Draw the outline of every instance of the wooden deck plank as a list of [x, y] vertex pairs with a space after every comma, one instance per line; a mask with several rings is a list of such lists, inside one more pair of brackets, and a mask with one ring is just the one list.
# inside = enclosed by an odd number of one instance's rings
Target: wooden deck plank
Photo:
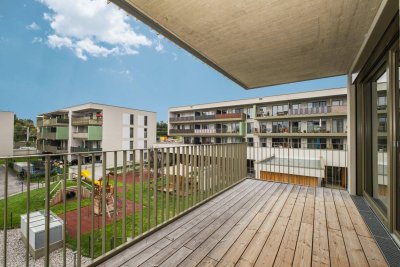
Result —
[[311, 266], [312, 254], [313, 231], [314, 215], [315, 188], [308, 188], [306, 200], [304, 209], [298, 238], [296, 246], [296, 249], [293, 261], [293, 266]]
[[332, 229], [328, 228], [329, 251], [330, 257], [330, 262], [331, 266], [341, 266], [345, 267], [350, 266], [347, 253], [342, 234], [343, 233], [339, 230]]
[[348, 212], [354, 227], [354, 228], [359, 236], [371, 237], [370, 231], [362, 218], [358, 210], [350, 196], [348, 192], [346, 191], [341, 190], [340, 192], [343, 200]]
[[315, 205], [314, 228], [313, 242], [312, 265], [316, 267], [321, 266], [330, 266], [329, 253], [329, 249], [327, 229], [326, 223], [325, 208], [323, 188], [316, 188]]
[[190, 213], [190, 216], [185, 216], [180, 218], [173, 223], [161, 229], [155, 233], [143, 240], [133, 245], [129, 248], [118, 254], [118, 257], [115, 258], [100, 265], [101, 266], [108, 266], [111, 264], [117, 266], [122, 264], [134, 257], [151, 246], [155, 245], [155, 244], [177, 228], [190, 222], [194, 220], [199, 216], [207, 217], [211, 209], [213, 211], [219, 208], [219, 205], [223, 204], [241, 194], [246, 190], [246, 188], [255, 182], [254, 180], [245, 180], [244, 182], [239, 184], [230, 190], [220, 195], [201, 206], [196, 209]]
[[342, 234], [346, 248], [350, 265], [351, 266], [368, 266], [368, 262], [365, 254], [359, 240], [356, 232], [354, 228], [346, 207], [344, 203], [339, 190], [332, 190], [332, 192], [339, 220], [341, 228]]
[[327, 228], [336, 230], [340, 231], [341, 230], [339, 222], [337, 215], [335, 204], [333, 198], [331, 189], [327, 188], [324, 188], [324, 197], [326, 213], [327, 227]]
[[154, 233], [100, 266], [232, 266], [321, 266], [388, 266], [375, 241], [371, 236], [367, 227], [348, 193], [333, 189], [309, 187], [252, 180], [247, 180], [242, 183]]
[[217, 265], [218, 263], [219, 262], [207, 256], [201, 261], [202, 262], [198, 264], [197, 267], [212, 267]]
[[368, 262], [371, 267], [381, 267], [388, 266], [377, 245], [374, 239], [370, 237], [360, 236], [359, 237], [360, 241], [363, 248], [366, 253], [366, 255]]
[[261, 239], [261, 237], [265, 232], [265, 234], [269, 233], [272, 228], [274, 223], [278, 217], [279, 213], [285, 202], [293, 186], [289, 185], [285, 185], [285, 187], [278, 199], [274, 204], [271, 210], [265, 218], [262, 223], [257, 229], [252, 229], [255, 225], [250, 224], [232, 246], [220, 260], [218, 266], [231, 266], [235, 265], [240, 258], [243, 252], [249, 245], [254, 239], [257, 234], [261, 236], [257, 239]]
[[[277, 238], [280, 240], [279, 236], [286, 228], [289, 217], [299, 191], [299, 186], [295, 185], [292, 189], [288, 197], [284, 203], [284, 205], [281, 205], [276, 211], [276, 215], [271, 217], [274, 218], [267, 224], [265, 224], [265, 228], [261, 227], [252, 240], [238, 261], [238, 265], [243, 266], [252, 266], [256, 263], [257, 259], [261, 253], [266, 253], [266, 250], [263, 251], [264, 246], [267, 242], [272, 234], [275, 236], [272, 238]], [[283, 215], [283, 217], [279, 216]], [[289, 212], [286, 211], [289, 210]]]
[[187, 247], [194, 250], [192, 254], [184, 261], [179, 266], [193, 266], [199, 264], [202, 260], [216, 245], [239, 221], [243, 224], [247, 224], [255, 215], [267, 201], [274, 191], [273, 183], [268, 183], [268, 186], [257, 196], [255, 195], [252, 200], [247, 203], [251, 204], [248, 206], [244, 206], [226, 222], [215, 231], [212, 235], [208, 235], [206, 240], [199, 246], [196, 244], [199, 244], [192, 241], [200, 239], [197, 237], [185, 245]]
[[171, 244], [161, 251], [156, 254], [144, 263], [143, 262], [143, 266], [157, 266], [161, 264], [170, 257], [172, 253], [183, 246], [187, 242], [196, 236], [196, 235], [221, 216], [222, 216], [227, 212], [234, 212], [238, 210], [245, 203], [246, 203], [250, 197], [253, 195], [248, 192], [257, 192], [262, 189], [256, 185], [252, 185], [240, 196], [236, 199], [220, 207], [220, 209], [212, 213], [206, 218], [190, 229], [178, 238], [174, 240]]
[[280, 245], [278, 253], [273, 266], [280, 267], [292, 266], [292, 264], [295, 252], [298, 235], [300, 228], [307, 191], [307, 187], [302, 187], [297, 198], [296, 203], [294, 207], [288, 224], [287, 229]]
[[[299, 186], [295, 186], [291, 193], [282, 210], [277, 221], [272, 230], [257, 259], [256, 258], [255, 266], [272, 266], [274, 262], [280, 246], [282, 242], [278, 242], [283, 239], [292, 211], [297, 199], [300, 188]], [[254, 265], [252, 262], [249, 264]], [[242, 263], [239, 261], [239, 265]]]
[[262, 223], [272, 207], [276, 201], [277, 201], [283, 190], [286, 186], [282, 184], [275, 183], [273, 193], [266, 203], [250, 222], [251, 223], [247, 223], [246, 221], [238, 223], [214, 248], [208, 253], [208, 257], [209, 257], [217, 261], [219, 261], [233, 244], [246, 229], [250, 231], [256, 231]]

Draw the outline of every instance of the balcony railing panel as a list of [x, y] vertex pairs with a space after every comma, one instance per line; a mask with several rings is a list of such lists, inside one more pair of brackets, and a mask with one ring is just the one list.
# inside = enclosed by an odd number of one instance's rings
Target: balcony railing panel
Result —
[[247, 116], [243, 113], [230, 113], [228, 114], [219, 114], [205, 115], [193, 116], [177, 117], [173, 117], [169, 118], [169, 121], [173, 123], [178, 122], [187, 122], [206, 121], [211, 121], [216, 120], [220, 121], [227, 120], [225, 121], [240, 120], [244, 120]]
[[[65, 265], [78, 266], [100, 263], [102, 255], [122, 248], [150, 233], [170, 220], [174, 220], [246, 178], [246, 144], [222, 144], [193, 146], [159, 147], [150, 149], [92, 152], [0, 158], [0, 162], [5, 165], [5, 172], [0, 172], [0, 179], [5, 197], [0, 201], [4, 212], [0, 216], [0, 226], [3, 230], [3, 248], [1, 252], [3, 265], [29, 266], [38, 264], [29, 254], [33, 252], [29, 245], [35, 240], [31, 230], [39, 223], [43, 227], [40, 238], [43, 242], [40, 247], [44, 266], [61, 266]], [[15, 188], [10, 186], [12, 161], [20, 161], [26, 159], [28, 167], [21, 176], [26, 185], [24, 193], [15, 192]], [[11, 254], [10, 248], [16, 244], [22, 246], [27, 245], [22, 253]], [[56, 228], [51, 213], [55, 214], [60, 227]], [[36, 211], [43, 215], [41, 221], [36, 221]], [[20, 240], [20, 233], [31, 237]], [[61, 251], [53, 252], [56, 246], [61, 246]], [[36, 181], [45, 187], [36, 188]]]
[[49, 119], [40, 119], [37, 121], [37, 125], [38, 127], [45, 126], [50, 126], [63, 125], [67, 125], [69, 123], [69, 119], [67, 118], [53, 118]]
[[85, 118], [72, 118], [72, 120], [71, 124], [75, 126], [81, 126], [90, 125], [101, 126], [103, 124], [103, 120], [102, 117], [99, 117], [95, 119]]

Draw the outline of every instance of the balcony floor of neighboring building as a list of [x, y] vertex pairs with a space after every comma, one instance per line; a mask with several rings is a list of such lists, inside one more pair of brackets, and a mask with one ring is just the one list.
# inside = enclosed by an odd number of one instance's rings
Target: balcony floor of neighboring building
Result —
[[100, 266], [217, 266], [309, 266], [313, 265], [340, 266], [388, 266], [376, 242], [347, 191], [324, 188], [317, 188], [247, 179], [240, 183], [126, 249], [104, 263]]

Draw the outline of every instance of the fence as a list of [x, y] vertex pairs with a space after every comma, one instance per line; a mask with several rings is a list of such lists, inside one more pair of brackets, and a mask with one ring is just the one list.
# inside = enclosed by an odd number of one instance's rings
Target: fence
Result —
[[346, 144], [331, 144], [324, 142], [298, 142], [288, 141], [286, 142], [273, 142], [251, 143], [247, 144], [248, 171], [250, 176], [255, 178], [275, 181], [288, 183], [301, 184], [311, 186], [322, 186], [338, 188], [347, 188], [348, 178], [348, 163], [347, 148]]
[[[3, 241], [2, 262], [6, 267], [10, 259], [19, 266], [32, 264], [33, 259], [29, 258], [30, 248], [30, 228], [32, 224], [29, 214], [34, 211], [43, 210], [44, 216], [44, 265], [49, 267], [52, 252], [51, 217], [49, 213], [53, 212], [63, 219], [62, 236], [62, 260], [55, 264], [64, 266], [75, 259], [66, 258], [75, 255], [76, 265], [93, 264], [95, 259], [99, 263], [105, 254], [110, 255], [119, 251], [125, 246], [182, 215], [245, 178], [247, 173], [246, 168], [246, 144], [194, 145], [147, 149], [31, 156], [27, 157], [28, 166], [32, 160], [42, 161], [45, 166], [45, 188], [31, 189], [31, 172], [28, 168], [26, 174], [27, 192], [19, 195], [9, 196], [8, 191], [10, 169], [8, 162], [19, 157], [0, 158], [5, 164], [5, 173], [0, 175], [1, 184], [5, 197], [1, 202], [2, 214]], [[8, 232], [13, 230], [9, 229], [11, 212], [15, 228], [20, 225], [20, 216], [27, 213], [26, 228], [21, 230], [29, 236], [24, 241], [8, 239]], [[67, 187], [76, 186], [76, 197], [70, 200], [64, 193], [60, 204], [51, 207], [50, 202], [58, 191], [54, 186], [60, 186], [60, 191], [67, 192]], [[50, 179], [55, 159], [58, 159], [57, 168], [62, 168], [61, 183], [51, 183]], [[76, 159], [78, 163], [77, 168], [82, 179], [68, 180], [70, 167], [68, 163]], [[25, 246], [25, 256], [7, 248], [16, 245]], [[96, 173], [99, 169], [94, 166], [101, 156], [101, 179], [96, 179]], [[83, 190], [89, 188], [91, 192], [90, 197], [85, 199]], [[70, 248], [75, 254], [67, 253]], [[111, 154], [113, 162], [108, 163]], [[117, 164], [122, 157], [122, 165]]]

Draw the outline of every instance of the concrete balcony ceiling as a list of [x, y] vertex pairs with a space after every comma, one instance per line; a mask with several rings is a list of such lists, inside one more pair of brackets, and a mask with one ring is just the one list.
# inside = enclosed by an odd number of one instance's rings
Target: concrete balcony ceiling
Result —
[[383, 0], [344, 0], [330, 1], [320, 0], [306, 1], [294, 0], [276, 1], [244, 0], [207, 1], [189, 0], [159, 1], [137, 0], [110, 0], [197, 57], [246, 89], [319, 78], [341, 75], [348, 73], [360, 50]]

